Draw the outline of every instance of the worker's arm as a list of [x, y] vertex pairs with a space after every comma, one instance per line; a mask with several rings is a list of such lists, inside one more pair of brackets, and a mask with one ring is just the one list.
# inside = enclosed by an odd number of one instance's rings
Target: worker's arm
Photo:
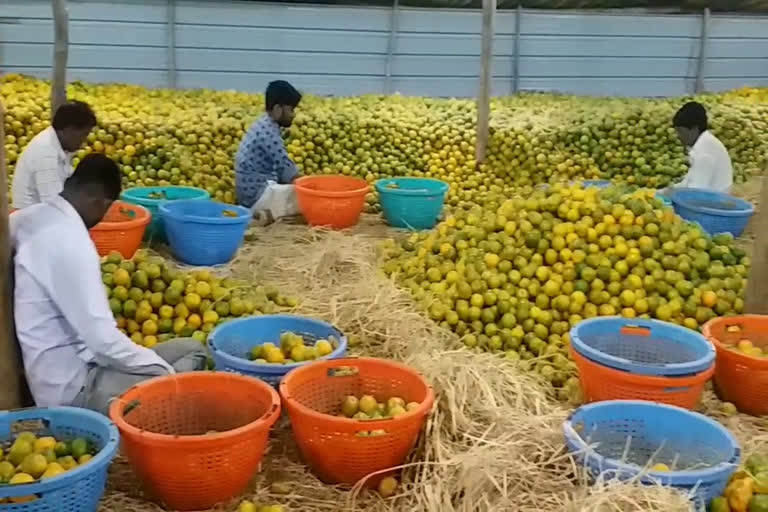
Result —
[[46, 281], [50, 297], [59, 308], [69, 324], [88, 348], [95, 356], [98, 363], [121, 371], [160, 375], [174, 373], [174, 369], [153, 351], [134, 343], [118, 329], [106, 298], [97, 255], [75, 247], [81, 240], [62, 241], [57, 250], [51, 252], [51, 266], [54, 270]]
[[270, 133], [267, 142], [267, 148], [269, 148], [271, 159], [280, 184], [290, 184], [297, 178], [299, 173], [297, 167], [288, 154], [281, 136], [279, 132], [276, 134]]
[[705, 189], [711, 186], [713, 177], [716, 167], [714, 159], [708, 154], [699, 155], [692, 159], [690, 168], [684, 179], [673, 187], [683, 187]]
[[38, 159], [33, 174], [34, 185], [40, 202], [43, 202], [61, 193], [63, 186], [62, 176], [59, 167], [59, 155], [51, 154], [49, 155], [41, 155]]

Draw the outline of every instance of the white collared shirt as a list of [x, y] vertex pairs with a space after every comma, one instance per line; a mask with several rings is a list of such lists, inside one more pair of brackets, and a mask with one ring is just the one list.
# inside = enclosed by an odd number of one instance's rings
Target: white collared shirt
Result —
[[709, 131], [705, 131], [699, 137], [689, 152], [690, 168], [683, 180], [675, 186], [705, 189], [728, 194], [733, 183], [733, 171], [731, 159], [725, 146]]
[[19, 209], [42, 202], [62, 192], [64, 181], [72, 174], [71, 155], [64, 151], [53, 127], [48, 127], [33, 138], [21, 154], [15, 167], [12, 183], [12, 193], [13, 207]]
[[173, 368], [152, 350], [137, 345], [119, 331], [109, 306], [102, 282], [99, 256], [83, 222], [74, 208], [62, 196], [55, 196], [46, 202], [28, 207], [10, 216], [11, 241], [14, 253], [15, 284], [14, 291], [14, 312], [17, 334], [23, 357], [26, 375], [32, 394], [38, 406], [70, 405], [84, 386], [89, 366], [96, 364], [131, 373], [141, 373], [143, 369], [152, 368], [152, 373], [173, 373]]

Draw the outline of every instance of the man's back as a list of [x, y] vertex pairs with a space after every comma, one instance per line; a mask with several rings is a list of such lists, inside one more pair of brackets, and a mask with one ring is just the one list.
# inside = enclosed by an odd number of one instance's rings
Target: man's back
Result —
[[[84, 385], [88, 364], [93, 361], [94, 355], [79, 338], [74, 327], [68, 322], [54, 298], [88, 292], [79, 286], [82, 275], [68, 275], [67, 269], [79, 268], [98, 273], [99, 265], [98, 255], [85, 227], [72, 207], [62, 198], [57, 196], [54, 200], [31, 206], [12, 215], [10, 220], [15, 272], [14, 311], [16, 326], [30, 388], [37, 404], [41, 406], [69, 403]], [[59, 265], [74, 258], [79, 259], [74, 265]]]
[[12, 189], [13, 207], [19, 209], [41, 202], [47, 198], [59, 193], [65, 180], [73, 171], [67, 155], [61, 147], [54, 129], [49, 127], [38, 134], [33, 138], [23, 151], [15, 167]]
[[726, 148], [720, 140], [709, 131], [704, 131], [691, 149], [689, 156], [691, 165], [691, 186], [725, 193], [729, 193], [733, 182], [733, 171], [731, 159]]

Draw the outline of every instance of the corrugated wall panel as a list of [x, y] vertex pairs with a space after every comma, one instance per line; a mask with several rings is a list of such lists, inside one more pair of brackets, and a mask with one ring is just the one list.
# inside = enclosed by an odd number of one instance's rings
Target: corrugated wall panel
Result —
[[[381, 8], [255, 3], [236, 1], [177, 0], [175, 29], [177, 86], [259, 91], [273, 78], [289, 79], [309, 93], [343, 95], [385, 92], [391, 9]], [[521, 90], [542, 90], [597, 95], [665, 96], [693, 93], [700, 43], [702, 15], [656, 15], [538, 11], [525, 10], [521, 21], [519, 83]], [[159, 87], [168, 84], [167, 7], [166, 0], [69, 0], [71, 42], [68, 78], [102, 82], [128, 82]], [[438, 96], [475, 96], [479, 67], [481, 17], [478, 11], [427, 9], [401, 9], [397, 20], [398, 30], [390, 66], [392, 90], [407, 94]], [[712, 16], [703, 81], [709, 91], [749, 85], [768, 86], [768, 17], [717, 14]], [[23, 72], [46, 77], [50, 75], [52, 26], [49, 0], [0, 0], [0, 72]], [[493, 66], [493, 94], [510, 94], [514, 84], [515, 11], [500, 11], [497, 16]]]

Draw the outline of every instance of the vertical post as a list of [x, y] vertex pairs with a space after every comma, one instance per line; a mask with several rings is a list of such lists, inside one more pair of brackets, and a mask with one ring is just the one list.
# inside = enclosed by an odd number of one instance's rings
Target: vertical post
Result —
[[477, 115], [476, 158], [478, 162], [483, 162], [485, 158], [489, 134], [490, 100], [490, 96], [492, 73], [492, 45], [494, 26], [494, 18], [496, 7], [496, 0], [483, 0], [481, 69], [477, 102]]
[[66, 74], [68, 55], [68, 48], [69, 36], [68, 38], [69, 19], [66, 0], [52, 0], [52, 7], [54, 22], [54, 36], [53, 65], [51, 89], [51, 119], [59, 106], [66, 102]]
[[174, 89], [176, 88], [176, 55], [175, 32], [176, 17], [175, 0], [168, 0], [167, 5], [167, 22], [166, 26], [167, 32], [167, 50], [168, 84], [169, 88]]
[[385, 84], [384, 90], [386, 95], [393, 94], [392, 79], [392, 64], [394, 52], [398, 35], [399, 9], [399, 0], [394, 0], [390, 21], [390, 30], [387, 49], [387, 53], [385, 65]]
[[519, 71], [520, 67], [521, 39], [521, 30], [523, 10], [521, 1], [516, 8], [515, 23], [515, 40], [513, 68], [514, 76], [513, 89], [513, 93], [518, 93], [520, 89], [520, 75]]
[[[11, 262], [11, 250], [9, 222], [8, 199], [7, 195], [8, 183], [4, 151], [4, 144], [0, 144], [0, 375], [3, 375], [3, 385], [0, 389], [0, 410], [5, 410], [17, 408], [23, 406], [22, 389], [22, 382], [23, 374], [20, 355], [15, 337], [12, 307], [12, 280], [13, 272]], [[0, 141], [5, 141], [4, 126], [4, 116], [5, 112], [2, 99], [0, 96]]]
[[704, 89], [704, 74], [707, 57], [708, 38], [710, 19], [710, 10], [708, 7], [704, 9], [701, 28], [700, 42], [699, 57], [697, 63], [697, 70], [695, 86], [695, 93], [701, 93]]
[[768, 163], [761, 177], [761, 192], [757, 208], [757, 214], [754, 219], [756, 238], [753, 246], [752, 261], [748, 278], [745, 301], [745, 312], [753, 314], [768, 314], [768, 286], [764, 286], [768, 279], [768, 175]]

